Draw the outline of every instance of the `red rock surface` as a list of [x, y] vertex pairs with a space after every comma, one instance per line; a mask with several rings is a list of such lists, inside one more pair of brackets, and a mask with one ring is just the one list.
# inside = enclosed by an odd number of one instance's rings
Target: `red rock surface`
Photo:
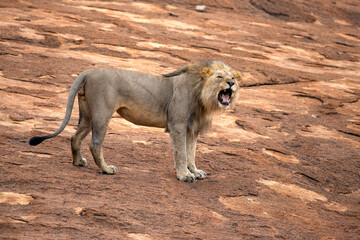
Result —
[[[360, 235], [360, 103], [360, 2], [348, 0], [331, 1], [325, 0], [310, 1], [296, 0], [206, 1], [206, 12], [196, 12], [195, 7], [205, 1], [72, 1], [68, 0], [56, 1], [0, 1], [0, 154], [0, 238], [7, 239], [358, 239]], [[69, 125], [61, 135], [36, 147], [28, 146], [29, 137], [50, 133], [57, 129], [63, 119], [68, 91], [76, 75], [86, 69], [97, 67], [115, 67], [131, 69], [157, 74], [167, 73], [186, 63], [205, 59], [221, 60], [243, 72], [241, 95], [236, 108], [215, 118], [211, 133], [199, 139], [197, 157], [198, 166], [208, 173], [207, 179], [192, 184], [176, 181], [169, 138], [163, 130], [135, 126], [116, 116], [112, 119], [104, 146], [106, 161], [120, 168], [116, 176], [102, 175], [96, 167], [86, 146], [90, 140], [85, 141], [84, 154], [90, 165], [84, 168], [72, 166], [69, 140], [77, 125], [77, 112], [76, 108]]]

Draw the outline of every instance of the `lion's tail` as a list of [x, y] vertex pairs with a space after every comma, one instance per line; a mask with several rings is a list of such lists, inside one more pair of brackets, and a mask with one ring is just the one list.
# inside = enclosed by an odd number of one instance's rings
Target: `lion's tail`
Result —
[[68, 99], [65, 117], [61, 125], [58, 130], [54, 133], [49, 135], [38, 137], [34, 137], [29, 140], [29, 144], [32, 145], [37, 145], [44, 141], [44, 140], [55, 137], [63, 131], [70, 119], [70, 118], [72, 111], [75, 98], [77, 93], [80, 88], [86, 77], [86, 72], [82, 72], [76, 79], [71, 87], [69, 94]]

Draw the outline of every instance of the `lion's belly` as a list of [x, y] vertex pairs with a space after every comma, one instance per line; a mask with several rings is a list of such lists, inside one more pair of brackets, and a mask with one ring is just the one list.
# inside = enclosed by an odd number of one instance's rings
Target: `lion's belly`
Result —
[[[167, 119], [165, 114], [158, 113], [157, 111], [150, 111], [139, 106], [132, 106], [131, 108], [123, 107], [122, 107], [117, 110], [118, 114], [124, 118], [125, 119], [137, 125], [140, 125], [154, 127], [165, 128]], [[133, 109], [133, 111], [131, 110], [130, 109]]]

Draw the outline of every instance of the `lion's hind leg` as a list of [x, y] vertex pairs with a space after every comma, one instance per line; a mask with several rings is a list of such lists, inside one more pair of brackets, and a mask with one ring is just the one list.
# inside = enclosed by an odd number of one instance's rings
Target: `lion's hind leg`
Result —
[[106, 134], [107, 128], [113, 113], [113, 109], [112, 105], [105, 102], [104, 99], [98, 98], [94, 98], [97, 102], [97, 106], [91, 105], [94, 107], [90, 110], [90, 114], [92, 133], [92, 137], [90, 145], [90, 149], [96, 164], [101, 169], [102, 173], [107, 174], [115, 174], [118, 170], [115, 166], [111, 165], [107, 165], [104, 159], [103, 154], [103, 149], [102, 145]]
[[89, 133], [91, 129], [87, 107], [87, 105], [84, 99], [84, 98], [79, 96], [79, 123], [76, 132], [71, 138], [71, 147], [73, 159], [73, 164], [77, 166], [86, 166], [88, 161], [84, 158], [82, 158], [81, 151], [81, 146], [82, 142]]
[[106, 132], [107, 127], [107, 123], [105, 123], [100, 125], [96, 124], [94, 125], [96, 126], [92, 126], [92, 138], [90, 146], [91, 151], [96, 164], [101, 169], [102, 173], [109, 174], [114, 174], [118, 171], [116, 167], [111, 165], [107, 165], [104, 159], [103, 155], [103, 151], [102, 144], [104, 140]]

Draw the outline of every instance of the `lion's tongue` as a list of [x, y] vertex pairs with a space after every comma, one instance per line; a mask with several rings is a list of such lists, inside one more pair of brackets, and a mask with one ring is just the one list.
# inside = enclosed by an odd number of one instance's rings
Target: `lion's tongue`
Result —
[[229, 102], [230, 100], [230, 95], [228, 94], [222, 94], [221, 97], [224, 103], [225, 102]]

